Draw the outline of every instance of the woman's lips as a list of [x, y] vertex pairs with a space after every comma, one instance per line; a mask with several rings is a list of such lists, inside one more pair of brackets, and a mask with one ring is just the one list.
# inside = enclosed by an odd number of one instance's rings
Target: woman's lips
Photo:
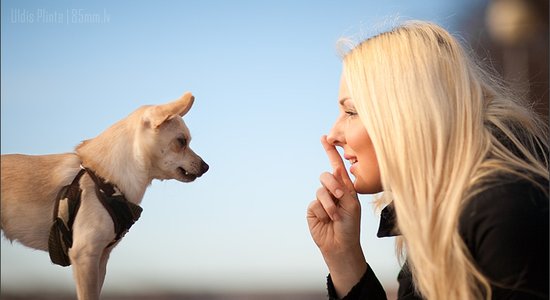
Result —
[[345, 159], [349, 161], [353, 164], [353, 163], [357, 162], [357, 158], [354, 156], [344, 153], [344, 159]]
[[351, 166], [350, 167], [350, 173], [353, 173], [356, 168], [356, 163], [358, 162], [356, 157], [352, 156], [345, 155], [344, 157], [348, 160]]

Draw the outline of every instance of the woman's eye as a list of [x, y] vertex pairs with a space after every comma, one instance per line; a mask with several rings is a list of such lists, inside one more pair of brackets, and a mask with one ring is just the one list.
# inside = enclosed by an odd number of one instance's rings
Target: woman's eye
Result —
[[182, 147], [182, 148], [186, 146], [186, 139], [184, 138], [178, 138], [177, 140], [180, 147]]
[[351, 117], [352, 116], [356, 116], [357, 114], [357, 112], [349, 110], [347, 110], [345, 111], [346, 115], [347, 115]]

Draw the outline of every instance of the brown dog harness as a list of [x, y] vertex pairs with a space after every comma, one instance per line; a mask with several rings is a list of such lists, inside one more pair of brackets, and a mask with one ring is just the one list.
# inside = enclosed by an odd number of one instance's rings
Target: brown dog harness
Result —
[[59, 192], [53, 213], [53, 223], [50, 230], [48, 245], [49, 254], [52, 262], [62, 266], [67, 266], [71, 265], [70, 259], [68, 255], [68, 250], [72, 247], [73, 239], [73, 226], [76, 215], [80, 206], [82, 190], [79, 183], [82, 176], [87, 173], [94, 182], [96, 187], [96, 195], [113, 220], [116, 237], [107, 247], [111, 246], [121, 239], [129, 230], [132, 225], [139, 219], [142, 211], [141, 207], [126, 200], [124, 196], [118, 189], [118, 188], [97, 175], [91, 170], [82, 167], [70, 185], [64, 186]]

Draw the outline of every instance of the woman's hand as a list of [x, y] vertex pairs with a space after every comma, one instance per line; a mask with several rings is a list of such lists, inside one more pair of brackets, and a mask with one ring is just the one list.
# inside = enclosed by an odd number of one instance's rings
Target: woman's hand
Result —
[[326, 136], [322, 136], [321, 142], [326, 152], [333, 169], [333, 173], [324, 172], [320, 177], [322, 187], [317, 190], [316, 199], [310, 203], [307, 212], [307, 219], [310, 232], [315, 243], [320, 249], [329, 269], [337, 294], [341, 297], [345, 296], [354, 285], [359, 282], [366, 270], [367, 266], [360, 243], [360, 227], [361, 207], [352, 182], [345, 168], [343, 161], [335, 147], [327, 142]]

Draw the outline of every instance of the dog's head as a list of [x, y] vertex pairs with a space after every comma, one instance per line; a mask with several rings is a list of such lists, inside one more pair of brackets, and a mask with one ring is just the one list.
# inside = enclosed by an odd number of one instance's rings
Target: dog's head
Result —
[[150, 176], [155, 179], [175, 179], [184, 182], [191, 182], [205, 173], [210, 167], [190, 147], [191, 135], [189, 130], [182, 118], [190, 109], [194, 101], [194, 98], [191, 93], [186, 93], [177, 100], [166, 104], [146, 107], [142, 108], [141, 121], [141, 127], [137, 134], [138, 143], [143, 160], [149, 162]]

